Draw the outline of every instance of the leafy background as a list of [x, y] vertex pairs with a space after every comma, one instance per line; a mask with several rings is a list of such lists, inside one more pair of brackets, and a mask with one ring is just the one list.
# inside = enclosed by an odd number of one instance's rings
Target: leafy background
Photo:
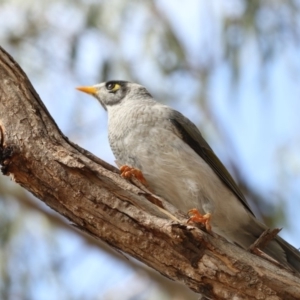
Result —
[[[141, 83], [160, 101], [180, 110], [198, 126], [212, 147], [237, 180], [256, 214], [270, 226], [284, 227], [281, 235], [296, 247], [300, 245], [299, 231], [300, 191], [300, 94], [299, 1], [260, 0], [190, 0], [186, 1], [158, 0], [139, 1], [135, 0], [47, 0], [1, 0], [0, 5], [0, 43], [18, 62], [28, 75], [34, 86], [61, 129], [72, 140], [113, 165], [114, 159], [107, 141], [106, 114], [96, 101], [75, 91], [76, 86], [93, 84], [111, 79], [131, 80]], [[195, 295], [182, 285], [173, 283], [131, 258], [127, 259], [105, 245], [79, 233], [65, 220], [6, 177], [0, 175], [0, 299], [114, 299], [197, 299]]]

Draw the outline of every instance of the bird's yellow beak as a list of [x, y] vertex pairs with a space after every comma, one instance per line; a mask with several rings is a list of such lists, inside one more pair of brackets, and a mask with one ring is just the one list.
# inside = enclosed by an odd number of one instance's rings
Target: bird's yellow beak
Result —
[[97, 93], [97, 89], [95, 87], [91, 86], [83, 86], [81, 87], [77, 87], [76, 89], [80, 91], [84, 92], [91, 95], [95, 95]]

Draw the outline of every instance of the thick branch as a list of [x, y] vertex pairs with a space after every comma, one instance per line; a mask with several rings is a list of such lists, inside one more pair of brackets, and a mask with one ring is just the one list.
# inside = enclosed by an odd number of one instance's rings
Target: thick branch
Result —
[[138, 259], [170, 279], [182, 282], [196, 292], [201, 293], [207, 297], [213, 299], [300, 299], [300, 279], [290, 272], [243, 250], [219, 238], [213, 237], [192, 226], [187, 226], [185, 218], [173, 207], [161, 199], [163, 207], [170, 213], [149, 202], [154, 196], [121, 178], [118, 174], [118, 170], [69, 141], [60, 131], [22, 70], [4, 50], [0, 48], [0, 124], [2, 131], [1, 154], [12, 152], [11, 158], [2, 156], [2, 161], [5, 165], [4, 171], [11, 176], [13, 180], [31, 192], [55, 210], [66, 217], [81, 230]]

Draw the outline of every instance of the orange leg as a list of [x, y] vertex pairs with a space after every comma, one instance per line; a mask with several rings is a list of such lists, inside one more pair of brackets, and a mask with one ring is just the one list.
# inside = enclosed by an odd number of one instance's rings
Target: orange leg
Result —
[[207, 232], [211, 232], [211, 225], [210, 223], [211, 219], [211, 215], [212, 214], [208, 213], [204, 215], [200, 214], [200, 213], [197, 208], [196, 210], [195, 208], [190, 210], [189, 209], [188, 213], [190, 216], [189, 220], [188, 218], [188, 223], [191, 222], [204, 224], [207, 231]]
[[124, 165], [120, 167], [121, 176], [126, 179], [131, 179], [132, 177], [133, 176], [143, 184], [143, 185], [148, 186], [147, 182], [142, 173], [139, 169], [136, 169], [126, 165]]

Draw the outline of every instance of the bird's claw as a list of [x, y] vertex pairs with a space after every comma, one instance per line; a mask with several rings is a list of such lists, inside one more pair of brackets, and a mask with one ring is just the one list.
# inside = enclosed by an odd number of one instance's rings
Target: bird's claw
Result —
[[211, 214], [209, 213], [205, 213], [207, 214], [203, 215], [198, 211], [199, 210], [194, 208], [194, 209], [189, 210], [188, 213], [190, 217], [187, 222], [188, 223], [192, 222], [197, 223], [204, 224], [207, 231], [207, 232], [211, 232], [211, 223], [210, 225], [211, 218]]
[[145, 186], [147, 187], [148, 186], [147, 182], [142, 173], [139, 169], [136, 169], [131, 167], [127, 165], [124, 165], [120, 167], [121, 176], [126, 179], [131, 179], [133, 176], [138, 180]]

